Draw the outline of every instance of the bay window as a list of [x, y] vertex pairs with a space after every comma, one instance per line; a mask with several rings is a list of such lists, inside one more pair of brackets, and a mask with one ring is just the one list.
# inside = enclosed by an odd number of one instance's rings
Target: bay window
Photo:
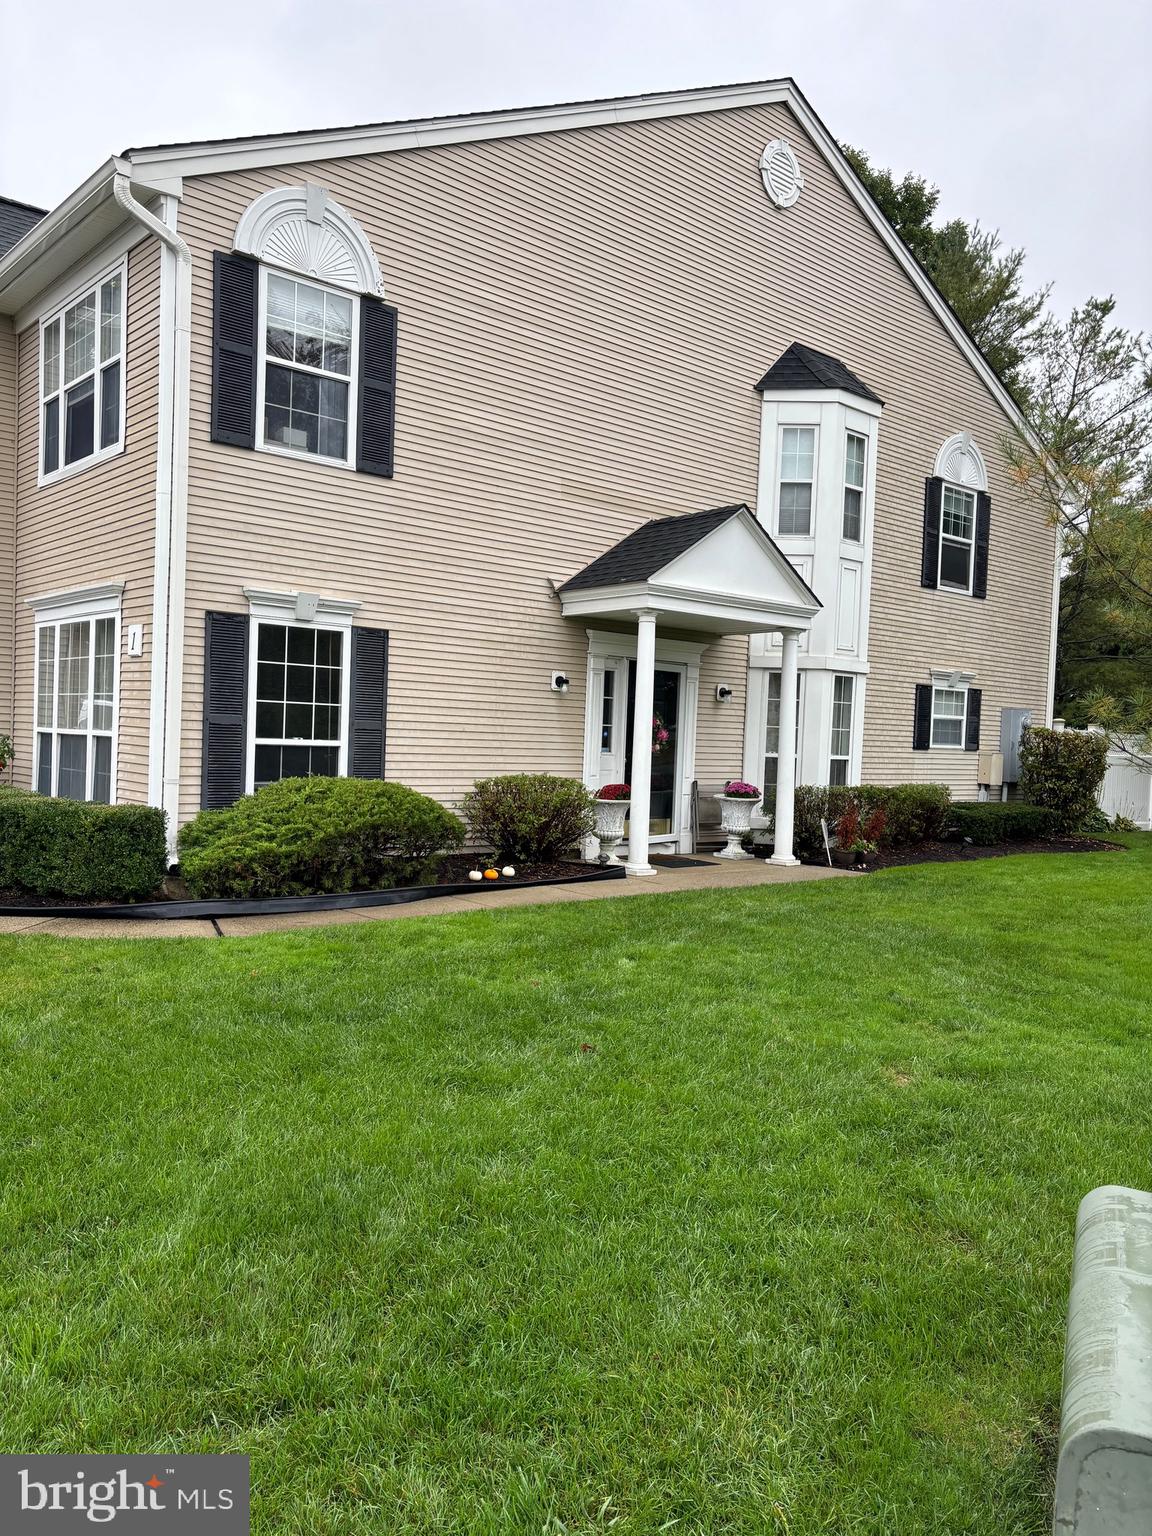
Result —
[[111, 804], [113, 799], [118, 617], [110, 615], [38, 624], [36, 633], [35, 788], [40, 794]]
[[865, 470], [866, 439], [858, 433], [848, 432], [846, 444], [844, 497], [843, 502], [842, 536], [846, 541], [858, 542], [862, 541]]
[[123, 446], [125, 269], [121, 266], [63, 309], [42, 321], [40, 334], [41, 442], [40, 477], [42, 482], [119, 452]]
[[781, 431], [778, 531], [781, 535], [809, 535], [812, 530], [812, 511], [816, 428], [802, 426], [784, 426]]
[[846, 785], [848, 781], [851, 752], [853, 707], [854, 703], [854, 678], [850, 675], [836, 675], [833, 682], [830, 759], [828, 785]]
[[349, 465], [354, 461], [354, 434], [358, 301], [357, 297], [261, 268], [262, 357], [258, 375], [258, 411], [264, 447]]

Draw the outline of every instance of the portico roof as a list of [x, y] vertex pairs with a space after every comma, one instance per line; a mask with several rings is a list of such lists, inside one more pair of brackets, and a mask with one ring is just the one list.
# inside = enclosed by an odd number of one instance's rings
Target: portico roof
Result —
[[808, 629], [822, 603], [745, 504], [737, 504], [677, 517], [654, 520], [637, 529], [562, 584], [559, 591], [564, 617], [630, 619], [642, 608], [656, 610], [676, 627], [703, 630], [716, 635]]

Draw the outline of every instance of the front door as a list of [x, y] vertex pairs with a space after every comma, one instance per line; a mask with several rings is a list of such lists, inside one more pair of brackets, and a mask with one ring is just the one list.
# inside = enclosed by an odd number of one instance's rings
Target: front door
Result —
[[[650, 837], [673, 840], [680, 832], [680, 749], [679, 732], [683, 668], [660, 668], [655, 668], [652, 737]], [[632, 745], [635, 714], [635, 660], [629, 660], [628, 669], [625, 781], [630, 783], [632, 775]]]

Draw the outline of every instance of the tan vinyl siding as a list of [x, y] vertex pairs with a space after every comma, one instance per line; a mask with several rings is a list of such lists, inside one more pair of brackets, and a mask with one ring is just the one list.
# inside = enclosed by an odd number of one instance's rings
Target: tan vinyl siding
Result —
[[[39, 325], [29, 325], [19, 337], [19, 379], [16, 646], [16, 782], [29, 786], [32, 781], [34, 618], [26, 599], [43, 593], [108, 581], [123, 581], [117, 781], [117, 800], [144, 803], [148, 787], [149, 650], [151, 645], [158, 403], [160, 245], [150, 236], [129, 252], [126, 315], [125, 452], [44, 488], [37, 487], [39, 444]], [[145, 625], [145, 654], [139, 658], [126, 658], [126, 630], [131, 622]]]
[[[922, 486], [943, 437], [968, 427], [991, 464], [1006, 422], [985, 388], [785, 108], [764, 107], [187, 180], [179, 222], [195, 261], [183, 806], [198, 805], [204, 610], [245, 608], [243, 585], [299, 588], [362, 601], [358, 621], [391, 630], [388, 774], [451, 801], [482, 774], [529, 767], [579, 774], [582, 760], [586, 642], [583, 626], [562, 620], [548, 581], [562, 581], [645, 519], [739, 501], [755, 504], [760, 405], [752, 385], [793, 339], [836, 353], [888, 402], [882, 424], [865, 777], [910, 777], [912, 686], [934, 664], [974, 667], [991, 723], [998, 698], [1043, 707], [1053, 539], [995, 468], [990, 600], [966, 604], [918, 589]], [[393, 482], [209, 443], [212, 249], [229, 248], [240, 213], [261, 191], [308, 180], [322, 183], [366, 228], [400, 317], [396, 470]], [[741, 772], [746, 642], [728, 639], [708, 649], [702, 670], [697, 761], [702, 780]], [[783, 133], [798, 150], [806, 181], [800, 203], [781, 212], [763, 194], [756, 163], [766, 141]], [[569, 696], [548, 694], [553, 668], [574, 679]], [[715, 704], [716, 682], [734, 687], [731, 703]]]
[[[9, 318], [0, 316], [0, 735], [10, 735], [12, 730], [14, 621], [16, 482], [17, 354], [16, 338]], [[5, 781], [11, 777], [10, 767], [4, 774]]]

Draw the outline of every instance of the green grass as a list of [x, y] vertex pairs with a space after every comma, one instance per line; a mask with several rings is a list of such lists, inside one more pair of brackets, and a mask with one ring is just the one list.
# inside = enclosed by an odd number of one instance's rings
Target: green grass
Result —
[[0, 939], [0, 1451], [241, 1451], [252, 1455], [256, 1531], [284, 1536], [547, 1533], [1015, 1536], [1046, 1531], [1073, 1217], [1078, 1199], [1097, 1183], [1147, 1183], [1151, 837], [1134, 837], [1129, 853], [1000, 859], [821, 883], [478, 913], [221, 942]]

